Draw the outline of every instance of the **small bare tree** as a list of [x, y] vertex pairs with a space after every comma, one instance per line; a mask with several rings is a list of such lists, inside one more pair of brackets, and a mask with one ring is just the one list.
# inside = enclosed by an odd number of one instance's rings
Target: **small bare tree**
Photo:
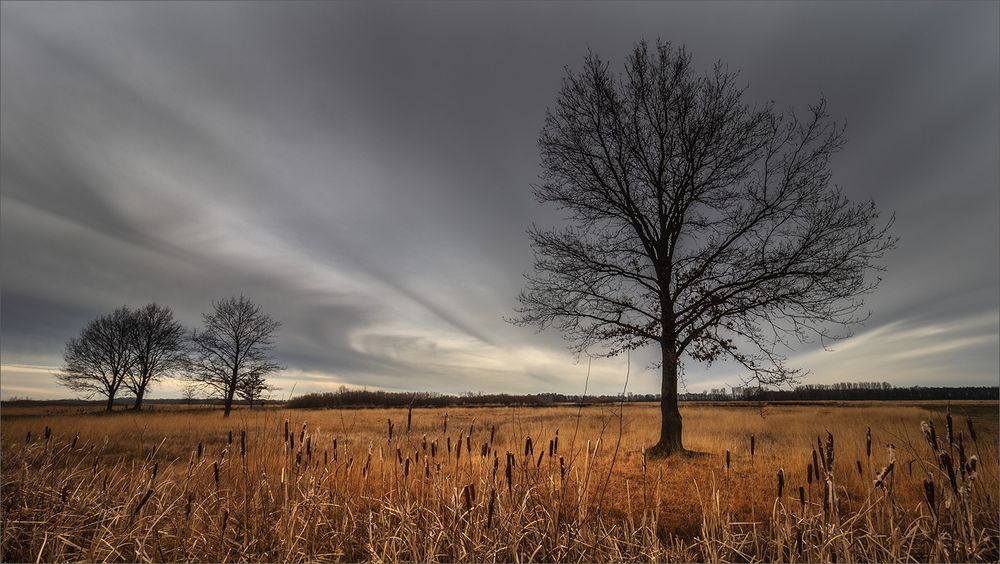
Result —
[[187, 362], [185, 329], [175, 318], [170, 308], [152, 303], [132, 313], [135, 326], [133, 346], [135, 361], [128, 373], [123, 385], [135, 395], [134, 410], [141, 410], [144, 396], [150, 384], [183, 368]]
[[229, 417], [233, 400], [239, 389], [249, 381], [262, 380], [282, 368], [272, 360], [273, 337], [280, 323], [261, 311], [261, 307], [242, 296], [214, 303], [212, 312], [203, 315], [205, 328], [200, 332], [196, 330], [191, 336], [192, 354], [190, 378], [224, 400], [224, 416]]
[[56, 377], [61, 384], [88, 397], [96, 395], [106, 398], [106, 411], [111, 413], [117, 393], [136, 361], [134, 346], [136, 330], [135, 318], [130, 310], [124, 306], [108, 314], [100, 317], [88, 323], [82, 330], [79, 336], [72, 339], [66, 344], [64, 355], [65, 367]]
[[261, 402], [268, 397], [272, 389], [262, 375], [253, 375], [243, 380], [238, 387], [237, 393], [240, 398], [248, 403], [250, 409], [253, 408], [255, 401]]
[[737, 76], [719, 63], [707, 76], [695, 75], [688, 52], [660, 43], [651, 50], [644, 41], [636, 46], [620, 76], [596, 55], [589, 55], [581, 72], [568, 71], [555, 105], [547, 114], [539, 140], [543, 176], [534, 189], [538, 201], [554, 204], [566, 212], [569, 225], [561, 229], [532, 228], [529, 233], [535, 253], [535, 265], [521, 294], [516, 323], [561, 329], [578, 351], [611, 356], [649, 343], [659, 346], [662, 370], [660, 439], [652, 452], [664, 454], [683, 450], [677, 393], [682, 357], [708, 363], [728, 357], [747, 369], [747, 384], [772, 385], [793, 381], [799, 372], [784, 365], [783, 347], [795, 340], [845, 336], [848, 325], [864, 319], [861, 297], [875, 289], [880, 279], [868, 276], [894, 241], [888, 231], [892, 221], [882, 222], [873, 202], [852, 203], [831, 182], [830, 159], [844, 144], [843, 130], [829, 120], [822, 100], [802, 122], [795, 115], [776, 112], [772, 104], [753, 107], [743, 100], [745, 89], [737, 85]]

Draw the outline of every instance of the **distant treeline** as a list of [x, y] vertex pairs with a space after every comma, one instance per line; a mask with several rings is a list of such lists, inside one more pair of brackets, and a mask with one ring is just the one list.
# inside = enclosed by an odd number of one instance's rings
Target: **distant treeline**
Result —
[[[336, 392], [313, 393], [295, 397], [287, 402], [288, 408], [361, 407], [429, 407], [505, 405], [539, 406], [582, 403], [591, 404], [622, 402], [655, 402], [660, 400], [659, 394], [592, 395], [573, 395], [549, 393], [519, 395], [509, 394], [468, 394], [454, 395], [425, 392], [396, 392], [341, 389]], [[891, 400], [1000, 400], [1000, 387], [894, 387], [886, 383], [863, 383], [812, 384], [799, 386], [791, 390], [771, 390], [752, 388], [717, 389], [700, 393], [679, 394], [682, 401], [825, 401]]]

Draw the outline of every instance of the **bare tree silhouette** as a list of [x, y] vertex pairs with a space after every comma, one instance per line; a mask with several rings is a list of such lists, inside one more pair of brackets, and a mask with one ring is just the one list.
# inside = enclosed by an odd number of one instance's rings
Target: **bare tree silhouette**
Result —
[[567, 214], [567, 228], [528, 230], [536, 259], [519, 299], [515, 323], [562, 330], [576, 351], [609, 356], [655, 342], [660, 348], [662, 425], [655, 453], [682, 452], [682, 423], [676, 397], [682, 356], [707, 363], [728, 357], [747, 369], [747, 384], [772, 385], [794, 381], [800, 371], [785, 367], [783, 349], [795, 341], [846, 336], [849, 325], [864, 319], [862, 296], [876, 288], [880, 279], [867, 276], [895, 240], [889, 233], [892, 219], [881, 223], [874, 202], [852, 203], [831, 182], [830, 157], [844, 145], [843, 129], [829, 119], [824, 99], [811, 108], [807, 119], [775, 111], [773, 103], [754, 107], [743, 100], [745, 88], [737, 85], [737, 75], [720, 63], [706, 76], [695, 75], [688, 52], [660, 42], [652, 49], [643, 41], [634, 48], [620, 76], [595, 54], [588, 54], [581, 72], [568, 70], [554, 107], [548, 111], [538, 143], [543, 173], [533, 191], [540, 202], [554, 204]]
[[134, 409], [141, 410], [144, 396], [150, 384], [185, 367], [187, 363], [185, 328], [174, 318], [170, 308], [152, 303], [131, 313], [135, 326], [133, 345], [135, 361], [127, 372], [123, 385], [135, 395]]
[[214, 303], [212, 312], [203, 315], [204, 330], [193, 332], [191, 339], [193, 351], [190, 378], [224, 400], [225, 407], [224, 416], [228, 418], [236, 392], [248, 381], [262, 380], [282, 368], [272, 360], [273, 336], [280, 323], [261, 311], [260, 307], [241, 295]]
[[78, 336], [67, 342], [64, 354], [64, 367], [61, 373], [56, 374], [58, 381], [69, 388], [88, 397], [98, 395], [107, 399], [106, 411], [111, 413], [117, 393], [136, 361], [134, 346], [136, 331], [135, 317], [129, 309], [124, 306], [110, 313], [91, 321], [83, 328]]

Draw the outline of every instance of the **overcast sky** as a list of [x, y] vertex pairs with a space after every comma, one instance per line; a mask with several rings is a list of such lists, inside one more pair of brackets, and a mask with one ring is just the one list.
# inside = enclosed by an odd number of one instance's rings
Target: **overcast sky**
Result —
[[[888, 381], [896, 385], [998, 385], [1000, 342], [1000, 3], [755, 3], [287, 3], [53, 4], [4, 2], [1, 9], [0, 196], [2, 396], [69, 397], [50, 374], [60, 366], [63, 345], [88, 320], [121, 305], [168, 304], [192, 328], [214, 300], [243, 293], [282, 322], [276, 356], [288, 368], [276, 382], [286, 393], [331, 390], [343, 384], [398, 390], [548, 392], [582, 393], [588, 361], [576, 362], [558, 333], [538, 333], [506, 324], [532, 257], [525, 230], [532, 221], [551, 226], [560, 216], [534, 201], [530, 187], [539, 173], [536, 142], [546, 108], [553, 104], [566, 65], [578, 68], [589, 48], [620, 66], [627, 51], [642, 37], [686, 45], [704, 71], [721, 58], [749, 84], [748, 100], [802, 110], [825, 94], [832, 116], [847, 123], [848, 145], [833, 161], [834, 179], [852, 199], [874, 198], [881, 210], [896, 213], [899, 247], [887, 257], [883, 285], [867, 302], [872, 318], [829, 352], [807, 345], [792, 353], [790, 364], [813, 372], [806, 382]], [[739, 384], [737, 367], [686, 364], [687, 391]], [[626, 358], [594, 360], [589, 391], [615, 394], [625, 384]], [[629, 391], [658, 392], [658, 372], [646, 369], [653, 351], [633, 352]], [[166, 382], [152, 397], [177, 396], [179, 385]]]

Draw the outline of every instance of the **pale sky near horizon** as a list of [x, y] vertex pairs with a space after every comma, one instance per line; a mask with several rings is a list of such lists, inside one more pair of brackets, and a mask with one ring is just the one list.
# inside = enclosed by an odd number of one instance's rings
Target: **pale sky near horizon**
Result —
[[[833, 161], [834, 180], [853, 199], [873, 198], [883, 212], [895, 212], [899, 247], [886, 258], [882, 287], [865, 301], [872, 317], [830, 352], [812, 343], [790, 353], [790, 365], [812, 371], [806, 382], [887, 381], [895, 385], [998, 385], [1000, 371], [1000, 2], [702, 3], [35, 3], [3, 2], [0, 30], [0, 396], [71, 397], [51, 376], [60, 365], [63, 344], [88, 320], [124, 304], [163, 303], [192, 328], [214, 300], [244, 293], [282, 322], [276, 353], [287, 369], [276, 381], [281, 394], [334, 390], [342, 384], [392, 390], [582, 393], [588, 361], [577, 363], [556, 331], [540, 333], [506, 324], [532, 257], [525, 230], [533, 222], [554, 225], [559, 213], [535, 202], [530, 187], [539, 174], [536, 141], [545, 111], [554, 101], [566, 65], [578, 68], [589, 48], [619, 67], [627, 51], [641, 38], [684, 44], [704, 71], [721, 58], [749, 84], [748, 98], [802, 111], [824, 94], [833, 118], [847, 123], [847, 146]], [[741, 383], [735, 365], [706, 367], [688, 361], [683, 378], [688, 392]], [[589, 391], [617, 394], [625, 383], [627, 358], [593, 360]], [[632, 353], [628, 391], [657, 393], [660, 374], [648, 369], [654, 350]], [[168, 381], [151, 397], [176, 397], [180, 385]]]

